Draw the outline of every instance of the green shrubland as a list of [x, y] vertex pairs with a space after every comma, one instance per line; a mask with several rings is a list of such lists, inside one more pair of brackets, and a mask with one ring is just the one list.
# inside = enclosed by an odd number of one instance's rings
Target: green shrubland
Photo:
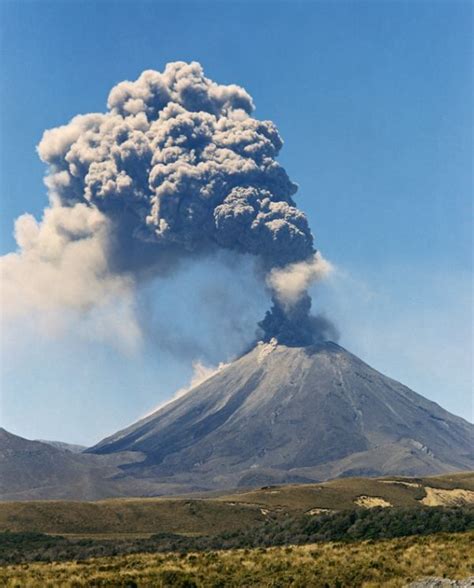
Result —
[[313, 516], [285, 514], [278, 516], [268, 516], [266, 521], [244, 529], [239, 529], [213, 535], [189, 536], [171, 533], [160, 533], [143, 538], [137, 537], [127, 538], [112, 536], [108, 538], [80, 538], [56, 536], [38, 533], [0, 533], [0, 563], [4, 564], [37, 561], [49, 561], [80, 560], [93, 557], [111, 556], [120, 554], [178, 552], [224, 550], [306, 544], [333, 541], [350, 543], [361, 540], [377, 540], [416, 535], [426, 535], [443, 532], [464, 532], [474, 529], [474, 509], [470, 507], [426, 507], [422, 508], [389, 508], [355, 509]]

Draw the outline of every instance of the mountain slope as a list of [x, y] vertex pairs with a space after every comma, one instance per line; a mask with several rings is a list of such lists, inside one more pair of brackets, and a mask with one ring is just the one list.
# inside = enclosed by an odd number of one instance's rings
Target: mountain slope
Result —
[[126, 451], [137, 451], [146, 456], [143, 461], [122, 466], [125, 475], [138, 479], [158, 480], [188, 489], [248, 486], [277, 482], [316, 481], [338, 476], [399, 474], [412, 475], [427, 475], [474, 468], [472, 448], [474, 426], [448, 412], [399, 383], [384, 376], [336, 344], [326, 343], [308, 347], [288, 347], [271, 343], [261, 344], [197, 387], [145, 419], [104, 440], [88, 451], [97, 454], [109, 454]]
[[0, 427], [0, 500], [67, 499], [93, 500], [113, 496], [154, 494], [163, 490], [159, 486], [131, 479], [125, 479], [119, 468], [120, 464], [132, 462], [144, 458], [140, 453], [121, 453], [103, 456], [88, 454], [75, 454], [70, 451], [54, 447], [46, 443], [28, 440], [8, 432]]
[[41, 443], [46, 444], [61, 450], [73, 453], [80, 453], [88, 447], [82, 445], [74, 444], [59, 441], [55, 441], [39, 439], [35, 441], [37, 441]]

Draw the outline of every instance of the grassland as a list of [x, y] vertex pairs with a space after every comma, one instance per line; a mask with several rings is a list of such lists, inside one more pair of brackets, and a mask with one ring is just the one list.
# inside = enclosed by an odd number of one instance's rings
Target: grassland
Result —
[[435, 495], [440, 503], [458, 500], [462, 496], [461, 503], [474, 502], [474, 473], [463, 473], [429, 478], [347, 478], [319, 484], [270, 486], [258, 489], [229, 493], [170, 498], [113, 499], [94, 502], [54, 501], [6, 502], [0, 503], [0, 532], [8, 530], [14, 532], [36, 532], [82, 536], [111, 535], [145, 536], [159, 532], [203, 535], [246, 528], [260, 524], [266, 517], [283, 513], [298, 514], [353, 509], [362, 501], [369, 505], [372, 498], [375, 505], [381, 500], [393, 507], [422, 507], [430, 488], [442, 490]]
[[177, 499], [115, 499], [96, 502], [45, 501], [0, 503], [0, 531], [8, 530], [14, 532], [31, 531], [55, 534], [82, 535], [86, 536], [105, 535], [147, 535], [160, 532], [191, 534], [205, 534], [248, 527], [261, 522], [264, 518], [259, 508], [213, 501]]
[[398, 587], [427, 576], [448, 577], [454, 579], [467, 578], [474, 573], [472, 546], [474, 539], [474, 532], [403, 538], [376, 542], [334, 543], [264, 549], [217, 551], [195, 553], [139, 554], [92, 559], [79, 562], [51, 563], [35, 563], [0, 567], [0, 586], [26, 588], [46, 587], [77, 588], [85, 586], [134, 587], [237, 587], [241, 586], [338, 588], [347, 587]]
[[429, 575], [459, 579], [474, 575], [472, 544], [474, 537], [474, 473], [465, 473], [431, 478], [347, 478], [319, 484], [270, 486], [257, 489], [167, 498], [116, 499], [93, 502], [51, 501], [12, 502], [0, 503], [0, 586], [11, 588], [106, 586], [135, 588], [152, 586], [197, 587], [280, 586], [340, 588], [345, 587], [398, 587]]

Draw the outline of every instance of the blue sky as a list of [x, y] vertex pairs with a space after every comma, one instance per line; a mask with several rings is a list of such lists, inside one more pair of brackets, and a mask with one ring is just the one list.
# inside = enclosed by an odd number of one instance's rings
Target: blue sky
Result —
[[[1, 2], [1, 54], [0, 233], [2, 254], [14, 249], [13, 220], [25, 211], [39, 216], [47, 201], [42, 179], [45, 171], [34, 150], [44, 130], [67, 122], [75, 114], [104, 110], [109, 89], [123, 79], [134, 79], [146, 68], [161, 70], [169, 60], [200, 61], [209, 77], [220, 83], [238, 83], [254, 97], [257, 118], [274, 120], [286, 142], [279, 159], [298, 186], [297, 203], [308, 215], [319, 248], [338, 268], [327, 284], [314, 291], [316, 304], [338, 323], [343, 345], [380, 370], [459, 415], [472, 419], [472, 224], [472, 7], [469, 2], [447, 1], [257, 2], [16, 2]], [[102, 343], [86, 341], [72, 331], [62, 339], [44, 338], [26, 327], [3, 338], [1, 360], [1, 424], [23, 436], [91, 443], [138, 418], [183, 386], [191, 376], [192, 351], [185, 357], [174, 357], [150, 345], [133, 357]], [[218, 363], [238, 349], [205, 325], [205, 311], [190, 337], [202, 336], [207, 346], [206, 362]], [[168, 285], [170, 301], [181, 295], [183, 312], [194, 302], [184, 294], [188, 273]], [[204, 267], [199, 276], [201, 296], [211, 284], [227, 279]], [[262, 310], [257, 303], [252, 311], [258, 318]]]

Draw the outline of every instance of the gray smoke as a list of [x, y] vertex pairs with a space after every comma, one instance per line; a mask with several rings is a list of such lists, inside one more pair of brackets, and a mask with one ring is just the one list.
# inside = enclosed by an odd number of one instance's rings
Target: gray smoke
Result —
[[[17, 290], [29, 293], [25, 303], [38, 307], [57, 302], [80, 309], [105, 302], [113, 292], [129, 294], [132, 286], [141, 280], [174, 272], [182, 260], [206, 255], [223, 248], [255, 257], [272, 296], [273, 306], [260, 325], [260, 338], [268, 340], [275, 336], [282, 344], [308, 344], [331, 334], [327, 323], [310, 315], [311, 301], [306, 289], [319, 272], [314, 272], [316, 253], [306, 216], [297, 208], [292, 198], [297, 188], [276, 160], [283, 143], [273, 122], [252, 118], [252, 98], [238, 85], [219, 85], [205, 77], [199, 63], [168, 63], [163, 73], [145, 70], [135, 82], [121, 82], [110, 91], [107, 112], [74, 117], [68, 124], [45, 132], [37, 151], [48, 167], [46, 181], [51, 205], [40, 224], [28, 215], [17, 220], [19, 252], [2, 258], [2, 269], [8, 283], [7, 306], [18, 307]], [[285, 288], [285, 271], [296, 277], [296, 287]], [[48, 284], [54, 292], [52, 298], [42, 276], [49, 272]]]

